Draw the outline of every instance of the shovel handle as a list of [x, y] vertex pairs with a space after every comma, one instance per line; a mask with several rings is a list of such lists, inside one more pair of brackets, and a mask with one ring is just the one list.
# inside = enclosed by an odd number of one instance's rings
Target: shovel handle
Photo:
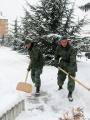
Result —
[[74, 76], [69, 75], [69, 73], [64, 70], [60, 67], [58, 67], [58, 69], [65, 73], [67, 75], [68, 75], [75, 81], [80, 85], [90, 91], [90, 88], [89, 88], [82, 83], [78, 80], [73, 77]]
[[29, 72], [28, 70], [25, 78], [25, 82], [26, 82], [28, 77]]

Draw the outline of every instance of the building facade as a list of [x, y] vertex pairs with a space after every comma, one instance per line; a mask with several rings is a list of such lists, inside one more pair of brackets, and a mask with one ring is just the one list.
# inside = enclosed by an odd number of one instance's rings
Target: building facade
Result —
[[0, 38], [2, 39], [8, 36], [8, 19], [3, 18], [5, 17], [0, 16]]

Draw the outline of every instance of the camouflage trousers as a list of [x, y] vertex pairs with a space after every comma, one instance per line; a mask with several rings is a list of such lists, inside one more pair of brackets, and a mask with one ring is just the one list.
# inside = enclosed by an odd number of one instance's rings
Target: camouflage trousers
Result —
[[[58, 79], [57, 83], [59, 86], [63, 86], [65, 80], [67, 75], [63, 72], [60, 70], [58, 71], [58, 75], [57, 79]], [[69, 75], [68, 77], [68, 81], [67, 88], [69, 92], [73, 92], [75, 88], [75, 82]], [[77, 76], [75, 74], [77, 73], [74, 72], [70, 75], [74, 77]]]
[[41, 82], [40, 75], [42, 73], [42, 69], [36, 68], [32, 68], [31, 71], [31, 77], [32, 81], [35, 85], [35, 87], [40, 87], [41, 86]]

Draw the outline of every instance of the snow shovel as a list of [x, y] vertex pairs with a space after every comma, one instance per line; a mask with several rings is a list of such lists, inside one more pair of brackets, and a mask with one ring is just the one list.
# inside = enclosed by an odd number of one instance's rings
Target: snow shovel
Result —
[[86, 89], [90, 91], [90, 88], [89, 88], [82, 83], [78, 80], [73, 77], [74, 76], [69, 75], [69, 73], [64, 70], [60, 67], [58, 67], [58, 69], [65, 73], [67, 75], [68, 75], [75, 81], [80, 85]]
[[16, 87], [16, 90], [23, 91], [21, 92], [31, 93], [32, 91], [32, 85], [28, 83], [26, 83], [28, 75], [29, 72], [27, 72], [25, 80], [25, 82], [19, 82]]

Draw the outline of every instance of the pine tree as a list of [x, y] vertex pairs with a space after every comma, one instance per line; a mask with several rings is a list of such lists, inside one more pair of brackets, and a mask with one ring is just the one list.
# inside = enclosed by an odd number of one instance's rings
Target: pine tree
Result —
[[18, 30], [19, 25], [18, 27], [18, 23], [17, 19], [15, 19], [13, 27], [14, 27], [13, 32], [14, 37], [17, 38], [18, 38], [18, 32], [19, 28]]
[[23, 39], [22, 34], [22, 29], [20, 25], [17, 24], [19, 24], [17, 19], [15, 19], [12, 31], [13, 35], [11, 36], [13, 36], [12, 45], [14, 50], [21, 50], [22, 48], [23, 41], [21, 40], [23, 40], [22, 37]]
[[90, 10], [90, 3], [86, 3], [86, 4], [79, 7], [80, 9], [86, 12], [86, 11]]
[[61, 36], [66, 35], [70, 38], [73, 38], [73, 40], [75, 39], [77, 35], [75, 34], [80, 32], [80, 28], [85, 24], [84, 19], [81, 20], [76, 23], [74, 19], [74, 13], [73, 15], [74, 7], [74, 2], [73, 4], [68, 1], [70, 0], [41, 0], [41, 4], [36, 6], [29, 5], [31, 4], [27, 2], [27, 6], [29, 7], [29, 10], [25, 10], [26, 13], [24, 18], [23, 19], [23, 28], [25, 35], [25, 39], [28, 36], [32, 41], [36, 41], [42, 49], [42, 50], [44, 54], [48, 60], [53, 59], [54, 52], [56, 48], [57, 44], [57, 42], [58, 38], [56, 36], [49, 38], [48, 39], [48, 35], [53, 34], [59, 34]]

